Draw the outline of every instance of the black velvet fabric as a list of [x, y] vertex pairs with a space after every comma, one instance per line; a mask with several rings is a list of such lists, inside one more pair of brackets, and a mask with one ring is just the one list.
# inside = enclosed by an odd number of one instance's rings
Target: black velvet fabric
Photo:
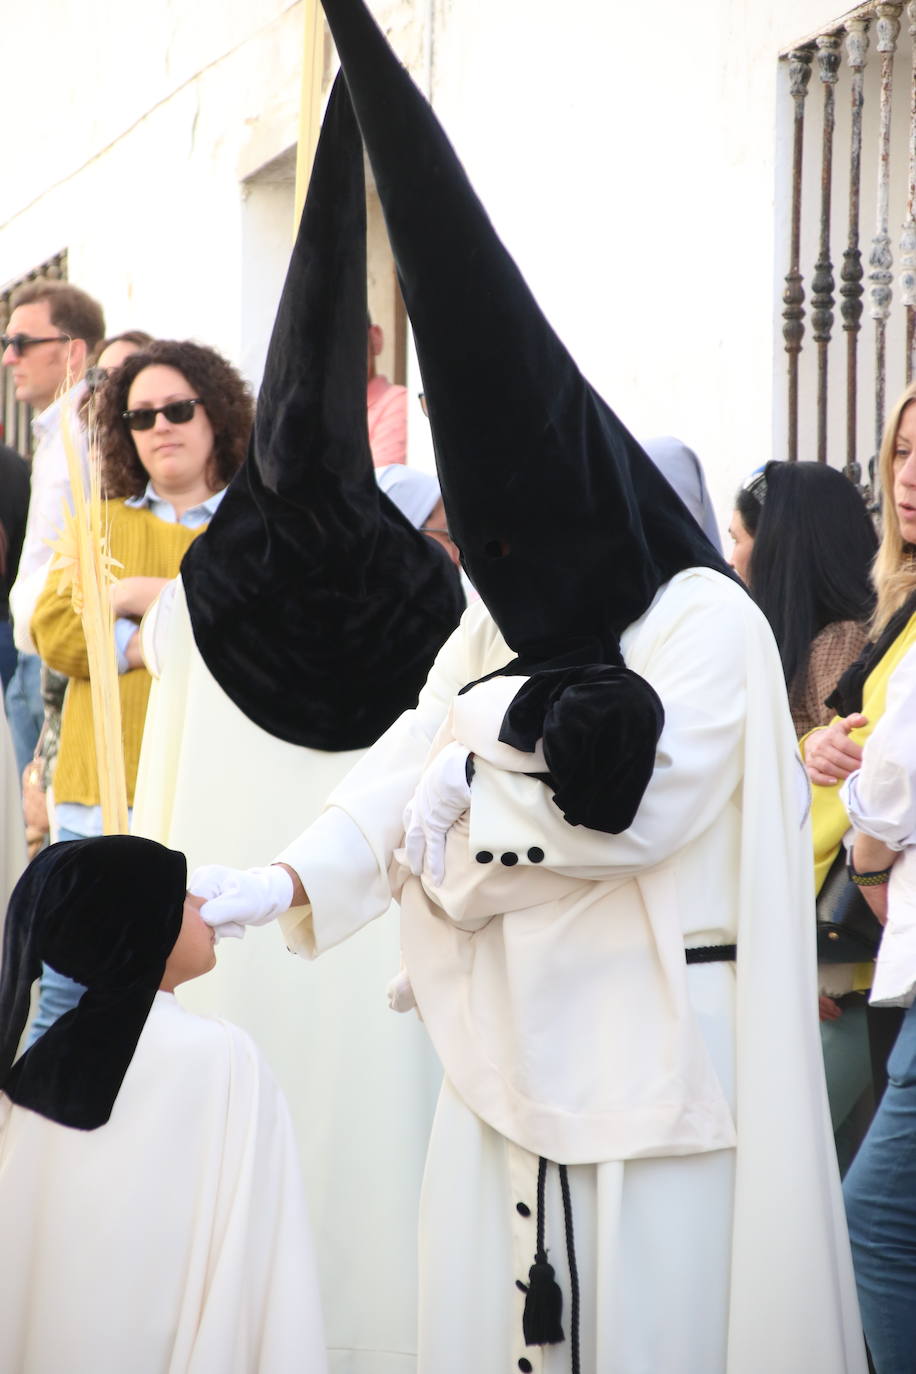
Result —
[[861, 711], [865, 681], [902, 632], [916, 611], [916, 593], [913, 593], [891, 618], [877, 640], [867, 643], [858, 658], [845, 670], [835, 688], [824, 704], [833, 708], [839, 715], [844, 716]]
[[554, 800], [569, 823], [617, 835], [631, 825], [654, 768], [656, 749], [664, 722], [664, 710], [656, 691], [641, 677], [622, 666], [592, 664], [586, 667], [545, 670], [530, 677], [514, 698], [504, 718], [499, 737], [505, 743], [529, 753], [542, 738], [548, 781], [554, 788]]
[[[487, 216], [431, 109], [398, 61], [361, 0], [322, 0], [370, 158], [416, 342], [450, 532], [461, 550], [463, 564], [517, 659], [502, 671], [523, 673], [532, 662], [550, 669], [581, 658], [586, 644], [597, 664], [620, 664], [619, 635], [646, 611], [659, 587], [684, 568], [703, 566], [732, 575], [676, 494], [610, 408], [585, 379], [552, 329]], [[599, 814], [614, 821], [635, 813], [646, 782], [646, 748], [654, 728], [650, 688], [636, 690], [631, 673], [627, 692], [606, 692], [619, 735], [610, 756], [633, 747], [632, 766], [619, 771], [596, 758], [597, 774], [573, 766], [568, 784], [559, 787], [569, 816]], [[584, 683], [553, 711], [554, 754], [568, 765], [597, 722], [598, 687]], [[601, 774], [614, 799], [597, 800]], [[558, 730], [571, 732], [568, 749], [560, 748]]]
[[[187, 875], [184, 856], [149, 840], [126, 835], [56, 843], [40, 853], [29, 865], [12, 893], [6, 919], [0, 985], [0, 1087], [14, 1102], [67, 1126], [90, 1131], [108, 1120], [181, 927]], [[61, 1017], [14, 1065], [13, 1061], [28, 1015], [31, 985], [41, 973], [42, 962], [87, 986], [78, 1006]]]
[[450, 531], [459, 546], [467, 571], [511, 648], [519, 654], [550, 644], [557, 654], [578, 637], [597, 637], [608, 646], [646, 610], [659, 586], [684, 567], [709, 566], [729, 575], [729, 570], [655, 466], [579, 370], [552, 329], [486, 215], [436, 117], [395, 56], [361, 0], [323, 0], [374, 173], [417, 346]]
[[377, 487], [368, 439], [366, 400], [367, 361], [366, 220], [362, 145], [345, 84], [338, 79], [326, 113], [306, 203], [268, 351], [249, 455], [209, 526], [184, 557], [182, 572], [196, 645], [217, 682], [249, 719], [279, 739], [327, 751], [356, 749], [373, 743], [402, 711], [413, 705], [438, 649], [456, 625], [464, 605], [458, 573], [440, 547], [414, 529]]

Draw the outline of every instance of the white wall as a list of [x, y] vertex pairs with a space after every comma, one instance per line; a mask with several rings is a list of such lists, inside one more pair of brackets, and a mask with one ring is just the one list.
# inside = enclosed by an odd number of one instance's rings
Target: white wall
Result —
[[839, 15], [813, 0], [773, 0], [765, 5], [708, 0], [699, 8], [662, 0], [652, 6], [573, 0], [437, 0], [434, 50], [433, 99], [492, 217], [555, 326], [589, 377], [638, 436], [674, 432], [702, 456], [719, 513], [726, 521], [734, 488], [750, 469], [773, 455], [773, 412], [782, 404], [783, 359], [776, 286], [784, 271], [784, 207], [776, 201], [788, 193], [786, 123], [779, 97], [778, 52]]
[[[492, 216], [551, 319], [587, 374], [637, 434], [675, 432], [697, 448], [723, 518], [740, 477], [774, 453], [774, 417], [781, 408], [784, 371], [778, 302], [784, 268], [789, 116], [777, 62], [779, 51], [837, 16], [817, 0], [706, 0], [700, 8], [662, 0], [653, 7], [596, 0], [374, 0], [397, 49], [432, 98]], [[87, 11], [52, 0], [33, 0], [4, 14], [4, 174], [0, 181], [0, 281], [13, 279], [64, 246], [70, 250], [70, 278], [104, 300], [111, 330], [132, 326], [214, 342], [256, 377], [289, 240], [282, 224], [290, 187], [260, 182], [257, 174], [297, 142], [302, 53], [302, 5], [281, 0], [145, 0], [142, 6], [99, 0]], [[424, 462], [425, 422], [412, 411], [412, 455]]]
[[[4, 138], [4, 174], [0, 181], [0, 281], [14, 280], [61, 247], [69, 248], [69, 277], [103, 301], [110, 331], [139, 326], [159, 335], [200, 337], [239, 361], [242, 354], [243, 181], [297, 142], [302, 45], [302, 6], [277, 0], [201, 0], [179, 6], [165, 0], [129, 5], [100, 0], [88, 10], [53, 0], [37, 0], [3, 15], [5, 99], [10, 103]], [[285, 251], [292, 232], [291, 211]]]

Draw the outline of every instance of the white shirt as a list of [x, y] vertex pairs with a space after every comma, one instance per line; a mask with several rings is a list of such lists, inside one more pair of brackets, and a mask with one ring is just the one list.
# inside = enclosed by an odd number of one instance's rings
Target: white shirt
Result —
[[29, 511], [16, 580], [10, 591], [10, 611], [16, 647], [23, 653], [36, 654], [36, 649], [28, 631], [52, 557], [51, 543], [56, 539], [63, 525], [64, 502], [70, 502], [70, 482], [64, 438], [64, 425], [69, 423], [76, 444], [85, 483], [88, 479], [88, 438], [78, 415], [85, 394], [85, 383], [81, 381], [31, 420], [35, 446], [32, 462]]
[[871, 1002], [882, 1005], [910, 1005], [916, 995], [916, 650], [911, 649], [900, 662], [889, 682], [885, 712], [865, 744], [861, 768], [849, 776], [840, 793], [854, 827], [901, 853], [892, 869], [888, 893], [889, 914], [876, 965]]

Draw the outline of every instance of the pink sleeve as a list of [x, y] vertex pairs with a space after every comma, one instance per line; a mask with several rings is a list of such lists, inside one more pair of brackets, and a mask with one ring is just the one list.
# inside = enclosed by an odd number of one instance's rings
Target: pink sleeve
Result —
[[369, 437], [374, 467], [392, 464], [405, 464], [407, 459], [407, 388], [391, 385], [369, 413]]

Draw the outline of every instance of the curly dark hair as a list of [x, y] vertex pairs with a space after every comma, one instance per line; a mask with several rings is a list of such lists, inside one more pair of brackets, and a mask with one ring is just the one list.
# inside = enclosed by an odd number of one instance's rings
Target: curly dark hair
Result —
[[245, 459], [253, 418], [253, 400], [250, 389], [235, 368], [213, 348], [190, 341], [156, 340], [115, 369], [99, 392], [96, 419], [102, 462], [103, 494], [109, 498], [129, 498], [143, 494], [149, 477], [140, 461], [130, 431], [122, 417], [132, 383], [143, 370], [153, 365], [170, 366], [181, 373], [202, 401], [214, 433], [214, 449], [206, 472], [208, 483], [214, 492], [225, 487]]

